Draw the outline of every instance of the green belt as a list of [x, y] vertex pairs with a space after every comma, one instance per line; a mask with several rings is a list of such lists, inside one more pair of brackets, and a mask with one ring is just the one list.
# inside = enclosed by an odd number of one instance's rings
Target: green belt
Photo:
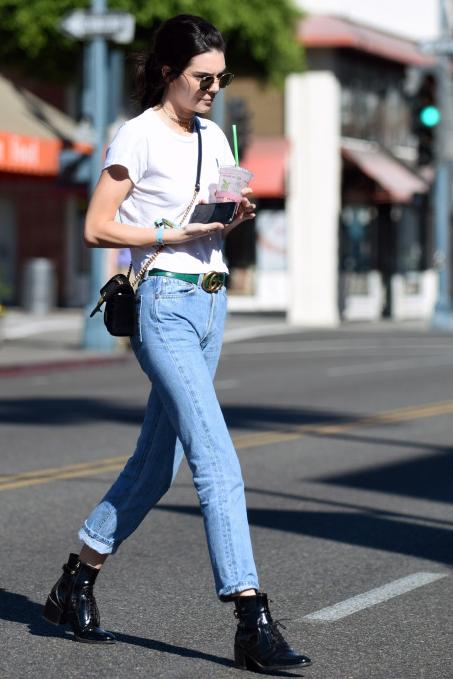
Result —
[[189, 274], [162, 270], [157, 268], [154, 268], [148, 271], [148, 276], [162, 276], [181, 280], [192, 283], [197, 284], [199, 280], [199, 274]]
[[201, 285], [204, 290], [208, 292], [215, 292], [225, 284], [227, 275], [225, 273], [215, 272], [210, 272], [203, 274], [192, 274], [167, 271], [156, 268], [154, 268], [148, 271], [148, 276], [162, 276], [177, 279], [195, 284], [199, 284], [200, 276], [202, 276]]

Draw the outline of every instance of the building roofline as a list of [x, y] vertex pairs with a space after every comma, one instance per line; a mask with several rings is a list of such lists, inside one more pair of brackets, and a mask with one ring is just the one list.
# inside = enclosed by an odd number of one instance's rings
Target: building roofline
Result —
[[436, 57], [421, 52], [416, 42], [346, 19], [330, 15], [308, 15], [299, 22], [297, 38], [307, 49], [318, 48], [348, 48], [363, 52], [401, 64], [414, 66], [425, 67], [433, 66], [437, 61]]

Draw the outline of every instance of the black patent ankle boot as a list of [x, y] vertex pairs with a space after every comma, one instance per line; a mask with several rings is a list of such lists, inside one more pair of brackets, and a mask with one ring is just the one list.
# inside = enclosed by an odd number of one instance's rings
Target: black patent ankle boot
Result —
[[94, 584], [100, 570], [83, 563], [81, 563], [75, 575], [70, 597], [70, 602], [67, 619], [73, 630], [76, 640], [87, 643], [115, 643], [116, 640], [114, 635], [100, 627], [100, 617], [93, 590]]
[[75, 576], [80, 566], [80, 562], [77, 554], [71, 553], [67, 563], [63, 565], [63, 573], [52, 589], [47, 599], [42, 616], [48, 621], [56, 625], [67, 623], [67, 615], [70, 604], [70, 596]]
[[68, 561], [63, 567], [63, 574], [51, 590], [44, 608], [43, 617], [55, 625], [68, 623], [74, 632], [76, 640], [89, 643], [115, 643], [115, 638], [113, 634], [100, 628], [99, 612], [96, 603], [93, 591], [94, 583], [98, 574], [98, 570], [80, 562], [77, 554], [70, 554]]
[[259, 592], [256, 596], [246, 596], [235, 599], [235, 616], [239, 619], [235, 639], [234, 653], [236, 666], [242, 669], [265, 671], [284, 670], [311, 666], [311, 660], [306, 656], [299, 654], [290, 647], [279, 630], [279, 623], [273, 621], [269, 610], [267, 595]]

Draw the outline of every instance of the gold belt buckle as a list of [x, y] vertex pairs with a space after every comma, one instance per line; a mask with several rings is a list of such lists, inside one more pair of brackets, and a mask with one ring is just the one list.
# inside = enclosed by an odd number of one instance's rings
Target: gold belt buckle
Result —
[[217, 292], [222, 286], [224, 281], [223, 279], [223, 275], [215, 271], [211, 271], [203, 275], [201, 286], [206, 292], [211, 293]]

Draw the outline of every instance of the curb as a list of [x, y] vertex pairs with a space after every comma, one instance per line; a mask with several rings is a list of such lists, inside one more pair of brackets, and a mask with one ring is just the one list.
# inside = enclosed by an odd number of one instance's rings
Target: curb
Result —
[[[31, 363], [7, 365], [0, 366], [0, 377], [6, 377], [23, 376], [89, 367], [103, 366], [123, 363], [133, 358], [133, 353], [129, 352], [124, 354], [111, 356], [107, 355], [99, 356], [82, 356], [77, 357], [51, 361], [43, 361], [35, 363]], [[231, 329], [226, 329], [224, 337], [224, 344], [232, 343], [265, 336], [274, 336], [288, 333], [295, 332], [295, 329], [289, 328], [284, 324], [279, 325], [271, 324], [263, 324], [250, 327], [246, 327]]]
[[59, 361], [34, 363], [30, 364], [17, 364], [9, 366], [0, 366], [0, 377], [7, 377], [45, 373], [82, 368], [125, 363], [132, 357], [125, 355], [124, 356], [100, 357], [93, 356], [82, 358], [67, 359]]

